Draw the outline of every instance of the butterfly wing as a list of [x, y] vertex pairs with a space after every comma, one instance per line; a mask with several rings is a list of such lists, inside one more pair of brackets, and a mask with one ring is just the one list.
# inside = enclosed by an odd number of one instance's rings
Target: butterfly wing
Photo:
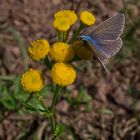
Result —
[[90, 36], [97, 41], [100, 40], [115, 40], [119, 38], [123, 31], [125, 22], [125, 18], [124, 14], [119, 14], [113, 17], [108, 19], [102, 23], [97, 26], [91, 33]]
[[[101, 61], [105, 61], [104, 60], [109, 58], [113, 56], [117, 53], [118, 53], [122, 45], [122, 41], [120, 37], [119, 39], [115, 40], [101, 40], [96, 43], [95, 47], [98, 49], [96, 49], [99, 53], [98, 52], [98, 57]], [[99, 46], [100, 48], [100, 50], [98, 50]]]
[[107, 69], [103, 62], [104, 60], [110, 58], [112, 56], [113, 56], [118, 52], [119, 52], [120, 49], [122, 45], [122, 41], [120, 38], [116, 40], [103, 40], [96, 42], [95, 41], [91, 39], [92, 40], [87, 42], [88, 44], [88, 45], [93, 52], [104, 68], [108, 73], [108, 70]]
[[94, 44], [94, 46], [98, 52], [99, 56], [98, 56], [102, 61], [107, 58], [111, 58], [110, 57], [115, 55], [120, 49], [122, 45], [122, 42], [120, 37], [123, 31], [125, 22], [125, 18], [124, 14], [119, 14], [114, 17], [108, 19], [102, 23], [97, 26], [92, 32], [89, 36], [93, 39], [96, 44]]
[[[120, 49], [122, 45], [122, 41], [120, 37], [123, 31], [125, 22], [125, 18], [124, 14], [118, 14], [117, 16], [110, 18], [105, 21], [97, 26], [91, 33], [92, 34], [88, 35], [91, 39], [89, 43], [90, 43], [90, 48], [95, 51], [96, 48], [96, 50], [98, 55], [97, 57], [98, 59], [106, 70], [107, 72], [107, 70], [103, 62], [106, 59], [110, 58], [110, 57], [115, 55]], [[95, 47], [95, 49], [92, 48]]]

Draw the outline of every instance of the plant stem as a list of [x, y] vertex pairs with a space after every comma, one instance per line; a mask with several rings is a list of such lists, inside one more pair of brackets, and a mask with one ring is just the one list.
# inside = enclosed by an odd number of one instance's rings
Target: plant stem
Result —
[[64, 32], [63, 35], [63, 41], [66, 42], [67, 40], [67, 32]]
[[6, 76], [8, 75], [1, 75], [0, 78], [0, 80], [11, 81], [13, 81], [14, 80], [16, 76], [12, 75]]
[[63, 32], [58, 31], [58, 38], [59, 42], [62, 42], [63, 40]]
[[26, 105], [32, 98], [34, 93], [33, 92], [31, 93], [30, 94], [26, 100], [25, 103]]
[[66, 42], [67, 40], [67, 36], [68, 32], [67, 31], [63, 32], [60, 32], [59, 30], [58, 34], [58, 38], [59, 42]]
[[53, 98], [51, 106], [52, 112], [53, 114], [55, 110], [55, 108], [56, 103], [59, 93], [58, 95], [60, 88], [61, 87], [56, 85], [56, 87]]
[[[61, 86], [57, 86], [56, 84], [56, 86], [53, 97], [51, 106], [50, 107], [51, 114], [50, 114], [49, 118], [50, 124], [54, 134], [55, 134], [56, 124], [54, 118], [55, 112], [55, 108], [57, 100], [59, 96], [59, 92], [61, 88], [59, 87]], [[58, 137], [54, 135], [53, 139], [51, 140], [54, 140]]]
[[47, 66], [50, 71], [52, 67], [52, 65], [50, 61], [47, 56], [46, 56], [44, 60], [44, 62]]
[[73, 43], [77, 38], [77, 37], [81, 31], [81, 30], [85, 28], [85, 25], [81, 23], [78, 29], [74, 31], [73, 35], [69, 42], [69, 43]]

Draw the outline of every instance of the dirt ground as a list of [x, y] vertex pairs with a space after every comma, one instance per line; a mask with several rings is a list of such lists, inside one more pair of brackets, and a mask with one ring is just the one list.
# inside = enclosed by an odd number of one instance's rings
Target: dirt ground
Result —
[[[119, 54], [106, 65], [110, 68], [110, 73], [106, 74], [99, 63], [88, 61], [74, 64], [80, 68], [75, 84], [68, 87], [68, 89], [75, 99], [82, 84], [86, 92], [93, 98], [92, 101], [93, 108], [89, 111], [83, 111], [85, 106], [84, 105], [76, 106], [71, 106], [66, 102], [65, 97], [58, 101], [56, 119], [69, 127], [62, 137], [65, 140], [140, 140], [140, 64], [140, 60], [137, 54], [131, 54], [124, 58], [120, 58]], [[21, 53], [18, 44], [10, 31], [11, 27], [19, 32], [26, 48], [32, 40], [43, 38], [49, 40], [52, 44], [56, 39], [56, 32], [52, 26], [53, 16], [56, 11], [63, 9], [69, 9], [76, 10], [78, 13], [83, 10], [86, 9], [93, 12], [97, 19], [97, 24], [109, 17], [110, 17], [121, 11], [129, 12], [136, 17], [140, 14], [140, 1], [137, 0], [137, 5], [133, 4], [133, 0], [129, 1], [119, 0], [65, 0], [0, 0], [0, 57], [0, 75], [19, 75], [25, 71], [25, 67]], [[47, 139], [50, 134], [50, 128], [46, 119], [36, 114], [31, 114], [25, 115], [15, 112], [10, 112], [4, 111], [5, 119], [0, 122], [0, 140], [42, 140]], [[37, 68], [40, 67], [40, 69], [45, 70], [45, 69], [41, 63], [36, 63], [29, 59], [30, 66]], [[136, 32], [134, 36], [140, 37], [140, 28], [136, 27]], [[128, 15], [126, 17], [126, 25], [132, 21]], [[127, 48], [127, 43], [124, 43], [123, 48]], [[136, 47], [134, 43], [131, 47]], [[25, 133], [27, 137], [22, 137]], [[126, 7], [129, 10], [125, 11]], [[140, 45], [138, 45], [139, 49], [140, 49]]]

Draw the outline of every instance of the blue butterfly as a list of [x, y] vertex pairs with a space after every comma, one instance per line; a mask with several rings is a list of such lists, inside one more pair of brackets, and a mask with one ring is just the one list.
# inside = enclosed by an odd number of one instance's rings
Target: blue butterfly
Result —
[[96, 55], [96, 57], [101, 63], [105, 70], [108, 71], [103, 61], [113, 56], [117, 53], [118, 53], [122, 45], [122, 41], [120, 37], [123, 31], [125, 22], [125, 18], [124, 14], [119, 14], [113, 17], [108, 19], [102, 23], [97, 26], [90, 34], [86, 35], [79, 36], [81, 40], [86, 42], [91, 50], [93, 51], [94, 55]]

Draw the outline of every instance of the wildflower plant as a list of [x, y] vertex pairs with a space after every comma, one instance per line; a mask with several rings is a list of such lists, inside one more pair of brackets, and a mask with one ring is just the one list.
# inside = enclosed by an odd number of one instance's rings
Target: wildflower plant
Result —
[[[57, 100], [61, 94], [60, 94], [63, 87], [65, 87], [71, 84], [75, 81], [76, 77], [76, 71], [74, 67], [72, 66], [72, 62], [79, 60], [88, 60], [92, 58], [92, 54], [90, 50], [84, 46], [84, 43], [77, 39], [79, 34], [82, 30], [83, 29], [92, 25], [95, 23], [95, 18], [93, 14], [87, 11], [85, 11], [81, 12], [78, 16], [74, 11], [66, 10], [62, 10], [57, 12], [54, 16], [53, 26], [56, 30], [58, 34], [58, 40], [52, 44], [49, 44], [48, 40], [42, 39], [33, 41], [29, 46], [28, 51], [29, 56], [34, 60], [39, 61], [43, 61], [50, 73], [51, 78], [55, 88], [52, 99], [52, 103], [49, 107], [45, 105], [42, 98], [39, 94], [41, 90], [45, 87], [47, 87], [47, 85], [45, 85], [45, 77], [42, 72], [36, 69], [30, 68], [29, 70], [22, 74], [21, 79], [21, 84], [24, 90], [25, 90], [34, 96], [34, 95], [38, 95], [38, 99], [40, 103], [40, 105], [44, 108], [37, 111], [39, 112], [47, 117], [49, 120], [53, 135], [53, 136], [52, 140], [58, 139], [57, 138], [62, 132], [63, 131], [62, 127], [63, 126], [58, 123], [56, 123], [54, 115], [55, 115], [55, 108]], [[76, 22], [78, 19], [79, 16], [80, 23], [79, 28], [75, 29], [71, 38], [69, 36], [69, 32], [71, 28]], [[35, 110], [39, 110], [35, 107], [29, 106], [27, 106]]]

